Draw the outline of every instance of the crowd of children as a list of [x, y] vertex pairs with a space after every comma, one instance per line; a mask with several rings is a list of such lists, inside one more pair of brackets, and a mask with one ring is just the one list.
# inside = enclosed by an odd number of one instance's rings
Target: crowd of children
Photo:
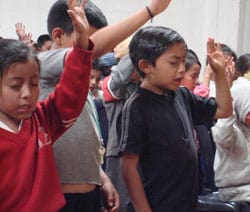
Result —
[[167, 211], [188, 212], [197, 211], [197, 201], [198, 195], [218, 190], [220, 199], [224, 201], [244, 201], [250, 204], [250, 170], [249, 166], [250, 148], [250, 101], [248, 97], [250, 90], [250, 57], [247, 53], [237, 58], [236, 53], [227, 46], [209, 37], [207, 43], [207, 62], [201, 83], [199, 76], [203, 69], [196, 53], [188, 47], [183, 36], [173, 29], [161, 26], [152, 26], [142, 27], [146, 22], [167, 9], [172, 0], [150, 0], [149, 4], [125, 19], [112, 25], [108, 25], [105, 15], [91, 0], [57, 0], [52, 4], [47, 19], [48, 34], [41, 34], [34, 43], [31, 33], [27, 33], [23, 23], [17, 22], [15, 26], [17, 39], [0, 38], [0, 135], [1, 139], [0, 152], [0, 211], [98, 212], [102, 211], [119, 212], [163, 212]]

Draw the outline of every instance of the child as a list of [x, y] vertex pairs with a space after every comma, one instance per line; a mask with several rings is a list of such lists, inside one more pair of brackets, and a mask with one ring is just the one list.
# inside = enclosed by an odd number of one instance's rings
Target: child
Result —
[[185, 60], [185, 73], [183, 78], [181, 82], [181, 85], [187, 87], [190, 91], [194, 92], [195, 88], [198, 84], [199, 82], [199, 78], [201, 66], [201, 64], [196, 54], [193, 50], [189, 49], [188, 48]]
[[0, 40], [0, 69], [1, 73], [0, 82], [0, 134], [1, 140], [0, 153], [1, 157], [0, 172], [1, 177], [0, 188], [0, 211], [22, 211], [26, 212], [35, 211], [58, 211], [65, 203], [61, 190], [54, 161], [52, 146], [55, 140], [67, 129], [74, 124], [84, 105], [88, 91], [92, 51], [86, 51], [93, 49], [93, 43], [88, 40], [88, 23], [83, 12], [79, 12], [74, 6], [75, 4], [74, 0], [70, 0], [68, 12], [73, 22], [76, 34], [75, 44], [72, 50], [68, 54], [66, 58], [64, 71], [59, 84], [53, 93], [45, 100], [41, 102], [37, 102], [39, 91], [39, 75], [40, 69], [38, 60], [27, 45], [17, 40], [5, 39]]
[[[250, 140], [250, 100], [249, 96], [250, 88], [250, 81], [240, 76], [235, 82], [231, 88], [231, 92], [233, 100], [234, 114], [230, 117], [226, 119], [219, 119], [216, 124], [212, 129], [213, 138], [216, 145], [216, 149], [214, 165], [215, 175], [215, 181], [216, 185], [219, 189], [219, 196], [222, 201], [245, 201], [250, 202], [250, 167], [249, 154], [250, 148], [249, 144]], [[239, 68], [240, 62], [246, 63], [240, 59], [237, 65]]]
[[221, 52], [216, 51], [213, 39], [209, 39], [209, 45], [214, 47], [214, 52], [208, 55], [208, 60], [215, 73], [217, 93], [216, 99], [213, 98], [209, 99], [196, 96], [187, 89], [183, 87], [179, 87], [184, 75], [185, 69], [186, 44], [183, 38], [175, 31], [166, 27], [151, 26], [139, 30], [133, 37], [129, 47], [131, 59], [137, 70], [142, 78], [142, 82], [136, 93], [135, 93], [128, 99], [122, 112], [121, 157], [121, 166], [126, 185], [135, 210], [144, 212], [153, 211], [157, 212], [168, 211], [196, 211], [197, 185], [197, 160], [194, 140], [193, 129], [194, 125], [205, 123], [216, 117], [226, 117], [231, 115], [232, 110], [230, 93], [225, 76], [225, 62]]
[[135, 91], [140, 79], [137, 72], [136, 72], [131, 60], [129, 54], [127, 54], [121, 58], [115, 70], [112, 71], [110, 75], [104, 79], [103, 85], [102, 89], [103, 89], [104, 104], [109, 122], [109, 134], [107, 147], [106, 160], [106, 167], [105, 171], [117, 189], [120, 199], [120, 211], [126, 211], [128, 200], [128, 194], [122, 176], [120, 168], [119, 145], [120, 136], [121, 130], [121, 112], [124, 104], [131, 94]]

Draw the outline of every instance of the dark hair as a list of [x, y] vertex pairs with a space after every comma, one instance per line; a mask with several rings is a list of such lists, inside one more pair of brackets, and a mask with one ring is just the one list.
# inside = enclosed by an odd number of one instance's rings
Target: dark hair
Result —
[[241, 77], [242, 76], [249, 71], [250, 71], [250, 54], [246, 54], [242, 55], [238, 58], [236, 63], [235, 65], [236, 71], [240, 73]]
[[39, 48], [40, 47], [41, 48], [44, 44], [46, 41], [51, 41], [50, 35], [48, 34], [43, 34], [39, 36], [37, 40], [37, 44]]
[[100, 58], [93, 60], [92, 63], [92, 69], [94, 69], [94, 70], [102, 72], [102, 76], [104, 77], [109, 75], [111, 71], [111, 66], [108, 66], [104, 64]]
[[107, 68], [107, 66], [103, 65], [100, 59], [99, 58], [92, 61], [92, 69], [103, 72], [105, 72]]
[[187, 53], [185, 59], [185, 67], [186, 71], [194, 64], [198, 64], [201, 68], [201, 64], [197, 55], [193, 50], [189, 49], [188, 48]]
[[224, 55], [227, 55], [233, 57], [233, 61], [236, 62], [237, 58], [237, 54], [234, 52], [236, 51], [234, 51], [227, 45], [223, 43], [221, 45], [221, 49]]
[[24, 43], [18, 40], [10, 39], [0, 39], [0, 76], [2, 76], [5, 70], [9, 68], [10, 65], [17, 62], [20, 63], [24, 63], [31, 59], [36, 61], [38, 64], [40, 70], [40, 64], [38, 59], [32, 51], [30, 47], [29, 47]]
[[[54, 28], [58, 27], [62, 29], [63, 29], [64, 33], [69, 36], [73, 31], [73, 26], [70, 18], [67, 12], [68, 9], [67, 0], [57, 0], [52, 6], [50, 9], [47, 19], [47, 30], [51, 37]], [[85, 10], [86, 16], [90, 25], [98, 29], [99, 29], [107, 25], [107, 21], [104, 15], [100, 9], [90, 0], [88, 0], [88, 1], [85, 6]]]
[[131, 41], [129, 45], [129, 53], [133, 64], [141, 77], [144, 77], [145, 75], [140, 69], [138, 65], [139, 60], [144, 59], [149, 62], [153, 65], [155, 66], [156, 59], [162, 55], [167, 49], [175, 44], [179, 43], [183, 43], [186, 47], [186, 44], [184, 40], [180, 34], [172, 29], [160, 26], [149, 26], [143, 28], [136, 32]]
[[104, 27], [108, 25], [108, 24], [107, 20], [105, 16], [99, 7], [98, 7], [90, 0], [88, 0], [86, 4], [84, 9], [85, 11], [86, 16], [88, 21], [91, 26], [96, 28], [97, 29], [103, 28]]

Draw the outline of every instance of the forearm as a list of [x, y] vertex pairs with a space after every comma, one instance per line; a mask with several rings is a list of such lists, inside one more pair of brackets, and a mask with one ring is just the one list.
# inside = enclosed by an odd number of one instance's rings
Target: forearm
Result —
[[215, 76], [216, 95], [216, 100], [218, 107], [215, 116], [216, 120], [218, 118], [226, 118], [232, 115], [232, 100], [229, 87], [224, 73], [216, 73]]
[[128, 159], [127, 157], [121, 157], [121, 167], [123, 176], [126, 186], [128, 190], [129, 195], [134, 207], [137, 212], [150, 212], [152, 211], [147, 200], [142, 182], [141, 178], [138, 172], [137, 167], [135, 164], [131, 164]]
[[99, 30], [91, 36], [91, 38], [95, 44], [95, 47], [93, 56], [94, 58], [98, 58], [99, 57], [107, 52], [111, 51], [116, 45], [128, 37], [140, 27], [147, 22], [150, 18], [149, 14], [145, 8], [144, 8], [139, 11], [125, 19], [117, 23], [103, 28]]
[[212, 72], [210, 65], [208, 64], [205, 71], [203, 78], [203, 80], [201, 84], [209, 87], [211, 78], [213, 73]]
[[93, 45], [91, 42], [91, 50], [89, 51], [81, 49], [75, 46], [73, 49], [68, 52], [65, 62], [64, 69], [62, 73], [60, 81], [57, 85], [55, 89], [55, 94], [56, 100], [55, 104], [57, 108], [60, 108], [60, 115], [62, 118], [62, 120], [67, 120], [75, 118], [79, 115], [82, 109], [87, 97], [89, 86], [89, 82], [91, 67], [91, 60]]
[[224, 119], [219, 119], [215, 125], [216, 126], [212, 127], [212, 133], [214, 142], [222, 148], [224, 149], [229, 148], [234, 144], [236, 140], [235, 137], [236, 136], [235, 133], [233, 125], [234, 125], [235, 119], [235, 115], [233, 115], [228, 118]]

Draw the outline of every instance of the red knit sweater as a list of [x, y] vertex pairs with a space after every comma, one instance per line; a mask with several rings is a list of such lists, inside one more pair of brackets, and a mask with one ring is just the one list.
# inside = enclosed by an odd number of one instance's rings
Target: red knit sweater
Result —
[[[60, 186], [53, 155], [52, 144], [63, 132], [75, 122], [83, 107], [88, 93], [89, 81], [91, 66], [91, 59], [92, 51], [84, 51], [74, 46], [73, 50], [69, 54], [65, 63], [65, 67], [61, 79], [54, 92], [50, 95], [48, 99], [37, 104], [37, 108], [29, 119], [24, 120], [20, 132], [16, 134], [0, 128], [0, 211], [7, 212], [17, 211], [28, 212], [55, 212], [64, 206], [65, 202]], [[93, 43], [91, 42], [91, 49], [93, 49]]]

